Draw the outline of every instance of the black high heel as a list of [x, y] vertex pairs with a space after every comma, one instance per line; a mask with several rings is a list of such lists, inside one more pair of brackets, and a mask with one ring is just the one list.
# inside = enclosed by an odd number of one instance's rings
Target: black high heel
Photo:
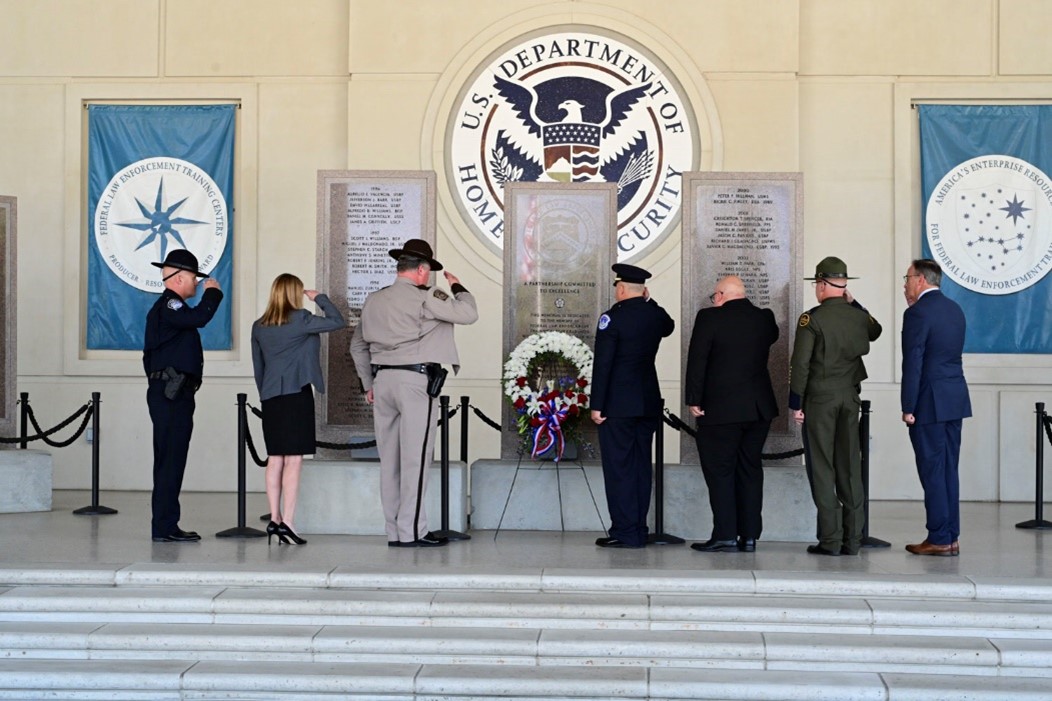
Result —
[[281, 543], [280, 526], [275, 521], [270, 521], [266, 528], [266, 532], [268, 536], [268, 547], [271, 543], [271, 540], [274, 535], [278, 535], [279, 539], [279, 544]]
[[298, 545], [302, 545], [307, 543], [307, 540], [300, 537], [290, 528], [284, 523], [282, 523], [277, 525], [277, 534], [281, 543], [290, 544], [289, 540]]

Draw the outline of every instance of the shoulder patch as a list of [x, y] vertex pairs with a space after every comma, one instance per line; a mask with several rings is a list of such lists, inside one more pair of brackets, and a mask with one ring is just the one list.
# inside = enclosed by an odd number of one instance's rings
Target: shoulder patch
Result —
[[447, 293], [440, 289], [436, 288], [433, 293], [433, 296], [437, 299], [441, 301], [445, 301], [450, 298]]
[[600, 316], [598, 323], [598, 329], [601, 331], [606, 329], [611, 323], [611, 319], [609, 315], [605, 314]]
[[183, 307], [184, 305], [182, 301], [173, 298], [168, 300], [167, 304], [168, 308], [174, 311], [177, 311]]
[[811, 319], [809, 313], [805, 313], [800, 316], [799, 321], [799, 327], [805, 327], [809, 325]]

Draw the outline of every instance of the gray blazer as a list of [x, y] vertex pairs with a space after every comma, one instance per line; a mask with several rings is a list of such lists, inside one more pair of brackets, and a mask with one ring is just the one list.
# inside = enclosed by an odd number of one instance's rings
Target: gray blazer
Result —
[[297, 393], [308, 383], [312, 384], [319, 393], [324, 393], [324, 382], [320, 361], [320, 334], [346, 327], [344, 319], [330, 299], [325, 294], [318, 294], [314, 300], [324, 313], [324, 317], [315, 315], [305, 310], [298, 310], [291, 315], [287, 323], [279, 326], [262, 326], [258, 319], [253, 325], [251, 335], [252, 353], [255, 378], [261, 401], [280, 395]]

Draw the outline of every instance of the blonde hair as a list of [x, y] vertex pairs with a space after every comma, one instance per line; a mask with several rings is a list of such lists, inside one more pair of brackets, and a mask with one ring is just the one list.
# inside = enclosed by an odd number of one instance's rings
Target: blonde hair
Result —
[[277, 276], [272, 285], [268, 305], [259, 321], [262, 326], [277, 326], [287, 323], [292, 312], [302, 307], [301, 299], [304, 291], [303, 282], [295, 275], [284, 273]]

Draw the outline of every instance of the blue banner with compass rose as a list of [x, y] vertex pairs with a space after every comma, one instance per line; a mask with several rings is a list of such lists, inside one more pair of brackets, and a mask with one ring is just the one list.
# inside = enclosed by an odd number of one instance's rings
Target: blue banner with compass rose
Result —
[[939, 262], [943, 272], [942, 290], [960, 304], [968, 320], [965, 353], [1052, 353], [1052, 237], [1052, 156], [1052, 106], [1024, 105], [919, 105], [921, 166], [924, 212], [922, 254]]
[[[88, 105], [88, 280], [86, 345], [88, 349], [141, 350], [146, 314], [164, 288], [160, 270], [153, 265], [175, 249], [187, 249], [198, 258], [200, 269], [218, 280], [229, 300], [232, 277], [233, 169], [236, 105]], [[231, 304], [222, 304], [212, 321], [200, 331], [205, 350], [224, 350], [232, 348]]]

